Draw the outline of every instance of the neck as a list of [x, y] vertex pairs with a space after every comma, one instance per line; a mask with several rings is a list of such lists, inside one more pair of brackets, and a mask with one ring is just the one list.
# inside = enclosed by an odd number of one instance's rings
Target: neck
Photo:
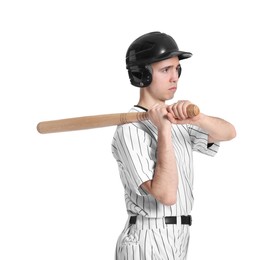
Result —
[[153, 105], [158, 104], [165, 104], [165, 101], [159, 100], [158, 100], [154, 98], [150, 95], [148, 95], [148, 94], [144, 89], [140, 89], [140, 96], [139, 101], [137, 105], [138, 105], [147, 109], [150, 109]]

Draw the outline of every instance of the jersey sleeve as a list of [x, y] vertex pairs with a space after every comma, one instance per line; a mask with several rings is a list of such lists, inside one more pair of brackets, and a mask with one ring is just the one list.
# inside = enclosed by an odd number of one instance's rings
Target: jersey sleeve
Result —
[[140, 185], [145, 182], [152, 179], [153, 177], [156, 159], [156, 143], [153, 137], [146, 132], [132, 124], [125, 124], [127, 125], [118, 126], [116, 133], [113, 148], [113, 154], [118, 164], [121, 178], [124, 185], [127, 184], [128, 187], [139, 195], [148, 195], [145, 191], [141, 189]]
[[219, 149], [220, 145], [220, 143], [219, 142], [210, 144], [208, 142], [208, 134], [202, 129], [196, 126], [192, 125], [188, 125], [188, 130], [191, 141], [191, 143], [193, 151], [195, 151], [211, 156], [215, 156]]

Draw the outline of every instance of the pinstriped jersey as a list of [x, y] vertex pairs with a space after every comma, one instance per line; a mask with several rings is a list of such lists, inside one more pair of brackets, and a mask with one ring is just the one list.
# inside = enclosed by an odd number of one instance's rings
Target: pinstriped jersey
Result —
[[[140, 122], [132, 123], [117, 126], [112, 142], [112, 154], [117, 162], [120, 176], [125, 192], [125, 198], [126, 208], [129, 215], [141, 215], [150, 218], [161, 218], [165, 216], [171, 216], [190, 215], [193, 204], [193, 181], [194, 177], [193, 164], [193, 150], [207, 155], [214, 156], [217, 152], [219, 147], [219, 143], [215, 143], [208, 149], [208, 135], [204, 130], [192, 125], [184, 125], [172, 124], [172, 140], [174, 148], [179, 178], [177, 197], [177, 201], [174, 205], [168, 206], [162, 204], [151, 195], [141, 188], [141, 184], [149, 180], [152, 180], [157, 159], [157, 129], [150, 120]], [[144, 112], [140, 107], [133, 107], [129, 112]]]

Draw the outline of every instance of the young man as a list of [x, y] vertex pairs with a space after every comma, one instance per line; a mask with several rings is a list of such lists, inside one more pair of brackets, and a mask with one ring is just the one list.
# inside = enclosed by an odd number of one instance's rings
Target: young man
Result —
[[191, 223], [191, 213], [193, 202], [193, 161], [192, 152], [197, 151], [213, 157], [218, 150], [220, 141], [225, 141], [234, 138], [236, 134], [233, 125], [222, 119], [205, 115], [201, 113], [195, 117], [188, 118], [186, 109], [190, 102], [183, 100], [167, 106], [165, 102], [173, 98], [177, 89], [177, 85], [181, 72], [180, 60], [191, 57], [192, 53], [179, 51], [177, 44], [171, 36], [158, 32], [153, 32], [141, 36], [132, 43], [128, 49], [126, 56], [126, 62], [131, 84], [140, 88], [140, 97], [138, 103], [129, 111], [134, 112], [140, 112], [149, 111], [149, 120], [136, 123], [132, 123], [118, 126], [114, 135], [112, 146], [112, 153], [117, 162], [121, 179], [125, 192], [125, 201], [129, 218], [123, 231], [117, 241], [116, 254], [116, 260], [131, 259], [137, 260], [154, 259], [181, 260], [186, 259], [189, 239], [189, 227]]

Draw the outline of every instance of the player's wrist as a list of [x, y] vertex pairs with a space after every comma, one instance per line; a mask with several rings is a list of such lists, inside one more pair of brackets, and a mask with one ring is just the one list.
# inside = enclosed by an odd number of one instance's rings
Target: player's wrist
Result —
[[166, 137], [170, 137], [172, 136], [171, 129], [171, 124], [169, 121], [169, 124], [159, 126], [158, 128], [157, 126], [158, 132], [158, 136], [161, 137], [159, 136]]

